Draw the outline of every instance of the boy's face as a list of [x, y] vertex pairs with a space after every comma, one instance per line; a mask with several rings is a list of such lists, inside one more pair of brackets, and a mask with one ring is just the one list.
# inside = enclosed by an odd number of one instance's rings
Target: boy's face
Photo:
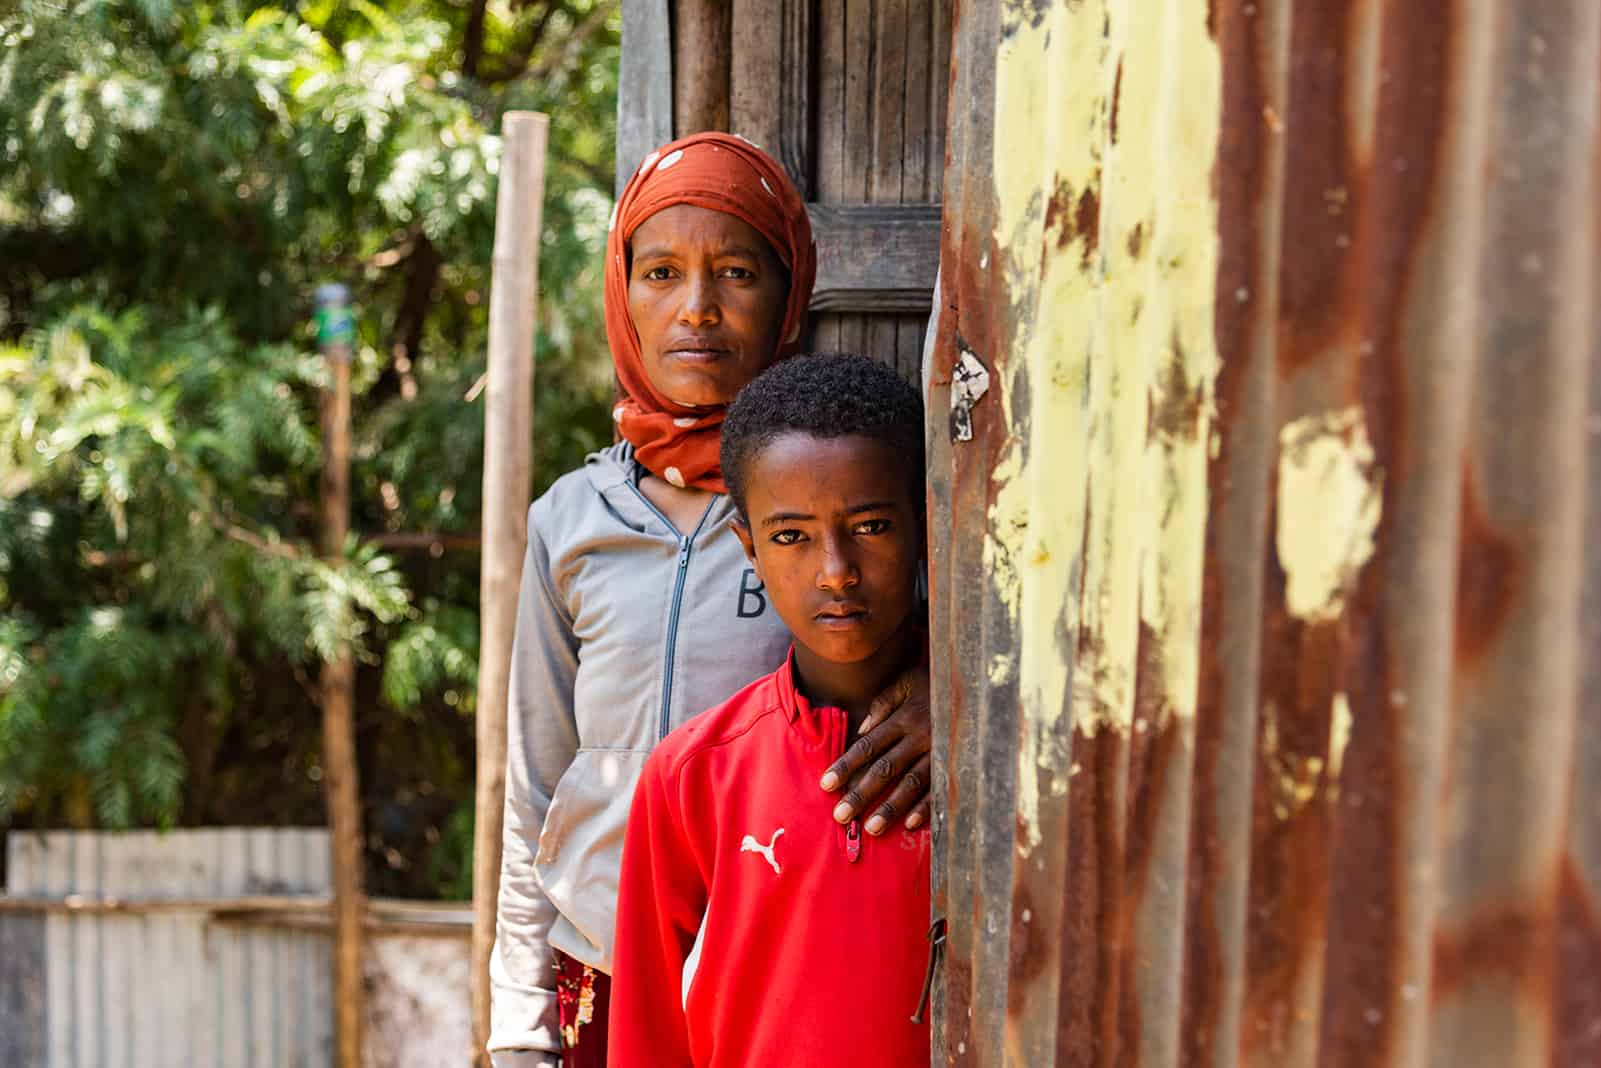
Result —
[[821, 438], [798, 432], [778, 437], [746, 461], [746, 524], [734, 526], [776, 610], [798, 643], [822, 660], [850, 664], [871, 657], [895, 635], [915, 606], [917, 577], [924, 550], [923, 517], [915, 506], [902, 461], [887, 444], [861, 436]]

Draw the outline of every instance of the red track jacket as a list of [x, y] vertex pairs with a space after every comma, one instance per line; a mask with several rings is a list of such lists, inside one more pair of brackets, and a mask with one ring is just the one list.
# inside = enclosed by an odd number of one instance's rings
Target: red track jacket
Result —
[[836, 708], [813, 709], [794, 687], [792, 657], [782, 667], [671, 733], [646, 760], [627, 823], [617, 921], [608, 1059], [612, 1068], [781, 1068], [835, 1064], [923, 1068], [930, 1060], [929, 1026], [913, 1024], [929, 954], [929, 832], [893, 829], [876, 839], [835, 823], [816, 783], [847, 743], [847, 714]]

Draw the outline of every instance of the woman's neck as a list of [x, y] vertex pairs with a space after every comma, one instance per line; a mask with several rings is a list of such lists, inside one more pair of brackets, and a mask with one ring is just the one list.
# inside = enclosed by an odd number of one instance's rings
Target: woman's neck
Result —
[[900, 674], [913, 665], [920, 654], [919, 631], [915, 624], [913, 612], [878, 653], [859, 662], [843, 663], [823, 660], [798, 643], [795, 647], [795, 670], [797, 687], [815, 707], [836, 707], [846, 711], [850, 734], [854, 735], [864, 720], [872, 703]]
[[681, 535], [687, 535], [691, 533], [704, 515], [713, 494], [705, 490], [676, 487], [656, 476], [647, 472], [640, 482], [640, 490], [670, 521]]

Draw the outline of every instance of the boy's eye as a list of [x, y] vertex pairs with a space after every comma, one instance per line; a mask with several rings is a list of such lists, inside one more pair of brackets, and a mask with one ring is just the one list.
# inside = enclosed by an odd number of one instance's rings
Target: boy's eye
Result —
[[804, 536], [801, 531], [793, 529], [783, 529], [774, 533], [770, 539], [773, 543], [781, 545], [790, 545], [795, 544], [802, 540]]
[[887, 533], [892, 527], [891, 521], [886, 519], [868, 519], [855, 525], [854, 532], [863, 535], [877, 535]]

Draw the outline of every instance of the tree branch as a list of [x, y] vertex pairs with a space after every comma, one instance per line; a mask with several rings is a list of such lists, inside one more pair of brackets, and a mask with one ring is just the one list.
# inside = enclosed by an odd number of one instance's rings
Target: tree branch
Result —
[[469, 79], [477, 79], [479, 67], [483, 53], [487, 7], [487, 0], [473, 0], [465, 30], [463, 49], [463, 74]]
[[506, 58], [505, 64], [492, 74], [483, 74], [478, 79], [485, 83], [501, 83], [516, 80], [527, 72], [534, 56], [543, 42], [545, 33], [555, 13], [559, 10], [566, 10], [565, 4], [553, 0], [547, 3], [528, 35], [521, 41], [515, 53]]
[[561, 48], [551, 57], [531, 70], [522, 77], [538, 82], [547, 81], [555, 74], [568, 68], [576, 59], [584, 45], [604, 24], [610, 12], [609, 6], [598, 4], [569, 35]]

